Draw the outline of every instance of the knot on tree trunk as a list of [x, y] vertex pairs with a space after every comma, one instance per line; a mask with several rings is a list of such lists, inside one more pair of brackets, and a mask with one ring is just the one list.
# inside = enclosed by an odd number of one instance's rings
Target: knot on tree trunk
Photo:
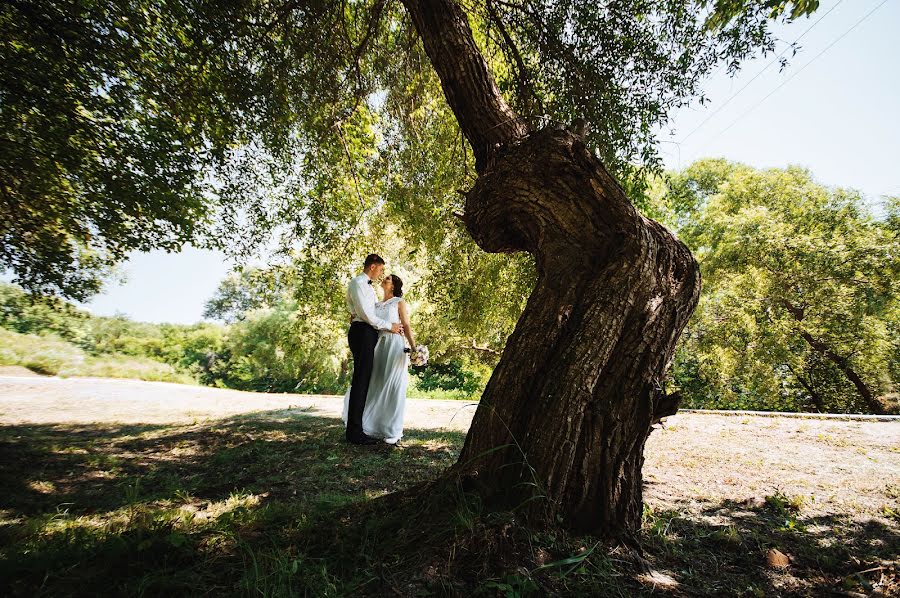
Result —
[[663, 418], [677, 414], [682, 397], [681, 393], [678, 391], [671, 393], [667, 393], [664, 388], [658, 386], [655, 390], [653, 414], [653, 418], [651, 424], [658, 424]]

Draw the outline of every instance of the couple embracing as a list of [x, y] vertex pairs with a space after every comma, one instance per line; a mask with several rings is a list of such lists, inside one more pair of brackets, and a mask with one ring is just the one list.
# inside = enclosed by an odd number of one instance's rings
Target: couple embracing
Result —
[[[414, 354], [417, 349], [410, 325], [408, 307], [403, 298], [403, 281], [395, 275], [384, 276], [385, 262], [380, 256], [371, 253], [365, 259], [363, 272], [349, 282], [347, 294], [347, 308], [352, 318], [348, 338], [354, 365], [351, 386], [344, 398], [343, 418], [346, 424], [346, 440], [354, 444], [369, 445], [383, 442], [394, 445], [402, 438], [409, 365], [404, 336]], [[379, 279], [384, 299], [378, 302], [373, 286]]]

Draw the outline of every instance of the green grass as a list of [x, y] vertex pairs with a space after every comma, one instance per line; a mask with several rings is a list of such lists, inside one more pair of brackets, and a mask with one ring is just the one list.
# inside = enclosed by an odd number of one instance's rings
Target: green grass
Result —
[[334, 583], [326, 561], [298, 553], [298, 534], [323, 517], [355, 503], [365, 502], [428, 478], [452, 463], [463, 437], [457, 433], [409, 432], [402, 448], [348, 446], [341, 442], [343, 431], [339, 421], [301, 416], [295, 419], [242, 418], [201, 426], [11, 426], [0, 429], [0, 483], [5, 488], [0, 506], [0, 594], [34, 595], [41, 586], [44, 596], [102, 592], [138, 594], [214, 592], [219, 593], [288, 593], [295, 584], [314, 587], [316, 593]]
[[[201, 425], [77, 425], [5, 426], [0, 431], [0, 594], [16, 596], [118, 595], [263, 595], [267, 596], [446, 595], [498, 596], [688, 594], [712, 596], [818, 595], [832, 589], [869, 592], [883, 579], [897, 579], [898, 528], [856, 519], [850, 514], [805, 516], [805, 501], [777, 493], [756, 506], [726, 502], [702, 504], [702, 512], [646, 508], [641, 541], [651, 566], [680, 583], [676, 589], [659, 584], [660, 574], [641, 573], [627, 552], [559, 529], [530, 529], [512, 512], [491, 512], [454, 482], [431, 483], [455, 461], [464, 439], [461, 433], [409, 430], [400, 448], [346, 446], [340, 420], [280, 412], [255, 414]], [[774, 546], [794, 559], [787, 573], [765, 568], [765, 552]]]
[[419, 379], [414, 375], [410, 375], [407, 393], [407, 398], [422, 399], [453, 400], [478, 402], [482, 393], [482, 389], [479, 389], [475, 394], [459, 390], [445, 390], [441, 389], [425, 390], [418, 387]]
[[170, 365], [147, 358], [116, 354], [92, 355], [86, 352], [79, 347], [54, 335], [42, 335], [22, 334], [0, 328], [0, 365], [16, 365], [25, 367], [34, 372], [42, 375], [106, 377], [197, 384], [196, 380], [188, 374], [178, 371]]

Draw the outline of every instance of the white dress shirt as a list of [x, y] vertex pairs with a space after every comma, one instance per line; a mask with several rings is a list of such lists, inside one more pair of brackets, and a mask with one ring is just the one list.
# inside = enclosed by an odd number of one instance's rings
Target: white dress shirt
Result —
[[377, 330], [391, 330], [392, 326], [389, 322], [378, 317], [375, 312], [376, 294], [374, 288], [370, 285], [368, 276], [363, 273], [352, 279], [348, 285], [347, 298], [347, 308], [352, 317], [352, 321], [367, 323]]

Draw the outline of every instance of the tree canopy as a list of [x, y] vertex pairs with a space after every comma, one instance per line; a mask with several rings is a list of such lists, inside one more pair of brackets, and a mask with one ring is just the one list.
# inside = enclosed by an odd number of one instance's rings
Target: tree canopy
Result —
[[[0, 7], [0, 173], [1, 262], [28, 289], [82, 299], [97, 291], [107, 270], [133, 250], [176, 250], [188, 241], [246, 256], [274, 235], [285, 254], [302, 248], [333, 253], [360, 253], [359, 236], [380, 222], [392, 221], [413, 249], [421, 245], [453, 271], [488, 275], [498, 263], [478, 255], [452, 215], [462, 204], [456, 191], [472, 180], [472, 152], [451, 115], [413, 27], [399, 2], [135, 0], [127, 1], [12, 1]], [[476, 39], [502, 90], [521, 115], [537, 126], [568, 126], [576, 119], [585, 119], [587, 141], [632, 190], [642, 189], [645, 172], [658, 167], [653, 132], [672, 108], [702, 96], [699, 83], [724, 59], [733, 69], [753, 53], [772, 49], [771, 18], [792, 19], [815, 10], [816, 2], [647, 2], [631, 0], [603, 5], [587, 2], [490, 1], [465, 4]]]

